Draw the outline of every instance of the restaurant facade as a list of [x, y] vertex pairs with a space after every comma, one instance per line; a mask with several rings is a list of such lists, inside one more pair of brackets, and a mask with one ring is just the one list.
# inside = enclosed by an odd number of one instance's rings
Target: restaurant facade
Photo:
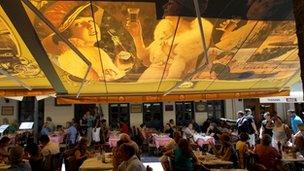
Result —
[[[118, 118], [126, 121], [131, 126], [138, 126], [144, 122], [147, 126], [154, 125], [153, 121], [157, 120], [159, 125], [163, 125], [171, 119], [175, 121], [177, 125], [183, 125], [193, 119], [198, 123], [201, 124], [208, 118], [217, 118], [215, 119], [225, 118], [235, 120], [237, 119], [237, 111], [247, 108], [251, 108], [256, 113], [261, 113], [267, 111], [273, 112], [276, 111], [285, 121], [287, 109], [292, 109], [301, 110], [301, 104], [289, 103], [259, 103], [259, 99], [237, 99], [219, 100], [197, 101], [186, 101], [164, 102], [142, 103], [118, 103], [96, 104], [82, 104], [60, 105], [56, 103], [56, 99], [52, 97], [37, 101], [37, 103], [33, 102], [35, 97], [27, 97], [20, 101], [4, 98], [0, 98], [1, 118], [7, 117], [12, 123], [14, 120], [25, 121], [34, 120], [34, 104], [38, 105], [39, 122], [41, 125], [47, 116], [52, 117], [54, 124], [65, 126], [66, 122], [71, 120], [73, 118], [80, 118], [87, 110], [94, 111], [94, 108], [98, 108], [99, 112], [102, 111], [104, 117], [107, 121], [108, 125], [113, 126], [118, 120]], [[255, 114], [255, 118], [260, 121], [261, 115]]]

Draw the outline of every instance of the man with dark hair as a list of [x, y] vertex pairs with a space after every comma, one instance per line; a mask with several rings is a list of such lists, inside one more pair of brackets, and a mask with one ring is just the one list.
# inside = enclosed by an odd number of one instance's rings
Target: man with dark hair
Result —
[[127, 143], [123, 144], [119, 147], [119, 152], [121, 157], [123, 161], [119, 166], [118, 169], [118, 171], [144, 171], [146, 170], [143, 164], [138, 158], [136, 155], [136, 151], [133, 146]]
[[241, 112], [238, 113], [239, 117], [240, 117], [237, 121], [238, 132], [239, 134], [243, 132], [248, 134], [249, 136], [249, 141], [250, 146], [254, 146], [255, 144], [255, 135], [258, 134], [258, 133], [254, 119], [252, 115], [252, 113], [251, 109], [245, 109], [245, 114], [244, 114]]
[[40, 139], [39, 140], [42, 146], [41, 151], [42, 155], [45, 156], [49, 155], [50, 154], [54, 155], [59, 153], [60, 152], [59, 148], [59, 144], [51, 142], [48, 136], [49, 135], [41, 135]]
[[292, 130], [293, 134], [297, 134], [295, 133], [299, 132], [299, 130], [298, 125], [303, 124], [303, 123], [302, 119], [298, 116], [294, 110], [288, 110], [287, 112], [287, 116], [290, 117], [290, 123]]

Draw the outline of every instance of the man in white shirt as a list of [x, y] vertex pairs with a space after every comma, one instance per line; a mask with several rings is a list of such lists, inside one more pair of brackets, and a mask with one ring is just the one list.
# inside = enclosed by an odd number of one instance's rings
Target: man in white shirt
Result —
[[128, 143], [124, 143], [126, 144], [122, 144], [119, 148], [119, 151], [120, 155], [123, 160], [123, 162], [119, 165], [118, 170], [119, 171], [145, 171], [146, 169], [142, 162], [140, 161], [136, 155], [134, 147]]
[[58, 154], [60, 152], [59, 148], [59, 144], [51, 142], [48, 136], [49, 135], [41, 135], [40, 139], [39, 139], [42, 146], [41, 152], [43, 156], [46, 156], [50, 154], [53, 155]]

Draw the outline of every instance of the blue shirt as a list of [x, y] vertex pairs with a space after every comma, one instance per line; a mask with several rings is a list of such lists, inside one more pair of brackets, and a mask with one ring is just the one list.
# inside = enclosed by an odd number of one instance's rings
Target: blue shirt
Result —
[[76, 143], [77, 129], [73, 126], [69, 127], [67, 130], [68, 140], [69, 144], [75, 144]]
[[49, 131], [49, 129], [44, 127], [45, 128], [42, 128], [40, 133], [42, 134], [40, 135], [48, 135]]
[[93, 116], [90, 115], [87, 119], [87, 125], [88, 129], [89, 127], [93, 127], [94, 120]]
[[293, 133], [296, 134], [299, 130], [298, 125], [303, 123], [302, 119], [298, 116], [297, 115], [293, 115], [292, 117], [291, 115], [291, 125]]

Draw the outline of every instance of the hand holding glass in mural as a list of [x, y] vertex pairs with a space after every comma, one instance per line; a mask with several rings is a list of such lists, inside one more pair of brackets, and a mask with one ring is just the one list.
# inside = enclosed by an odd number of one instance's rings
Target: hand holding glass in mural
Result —
[[114, 46], [115, 50], [114, 51], [116, 55], [114, 62], [117, 67], [122, 70], [126, 72], [130, 71], [132, 68], [134, 64], [134, 56], [129, 52], [127, 50], [123, 45], [120, 40], [118, 36], [115, 36], [115, 31], [113, 30], [109, 30], [108, 33], [111, 37], [112, 41], [114, 42]]

